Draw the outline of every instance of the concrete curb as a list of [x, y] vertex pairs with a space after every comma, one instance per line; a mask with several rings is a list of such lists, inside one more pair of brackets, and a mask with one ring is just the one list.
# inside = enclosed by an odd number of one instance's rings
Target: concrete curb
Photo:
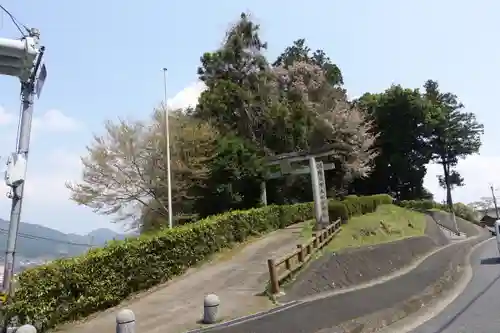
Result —
[[[413, 296], [405, 301], [399, 303], [390, 308], [355, 319], [339, 325], [328, 332], [343, 333], [364, 333], [383, 332], [387, 333], [394, 332], [401, 333], [410, 331], [416, 327], [407, 328], [408, 325], [415, 326], [403, 321], [415, 320], [412, 316], [417, 314], [421, 311], [423, 307], [428, 308], [432, 305], [438, 303], [442, 298], [450, 295], [454, 295], [453, 299], [458, 295], [452, 291], [458, 287], [462, 287], [468, 283], [471, 277], [470, 270], [470, 256], [475, 249], [489, 240], [483, 233], [468, 239], [453, 244], [459, 248], [450, 260], [449, 266], [442, 277], [419, 294]], [[388, 326], [394, 324], [394, 327]]]
[[292, 301], [287, 303], [283, 304], [271, 309], [263, 311], [250, 315], [229, 320], [219, 323], [185, 332], [186, 333], [196, 333], [209, 332], [215, 329], [225, 328], [243, 323], [263, 316], [268, 315], [286, 310], [301, 303], [300, 301]]

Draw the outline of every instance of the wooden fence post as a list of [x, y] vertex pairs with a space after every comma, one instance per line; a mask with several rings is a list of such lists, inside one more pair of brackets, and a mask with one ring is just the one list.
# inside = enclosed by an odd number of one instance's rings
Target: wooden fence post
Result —
[[279, 283], [275, 265], [274, 260], [275, 259], [268, 259], [268, 266], [270, 278], [270, 285], [271, 293], [274, 294], [278, 294], [280, 290], [279, 289]]
[[314, 231], [312, 234], [313, 240], [313, 248], [317, 248], [318, 246], [318, 242], [317, 235]]
[[304, 262], [304, 248], [302, 244], [297, 244], [297, 248], [299, 249], [298, 255], [298, 259], [300, 263]]

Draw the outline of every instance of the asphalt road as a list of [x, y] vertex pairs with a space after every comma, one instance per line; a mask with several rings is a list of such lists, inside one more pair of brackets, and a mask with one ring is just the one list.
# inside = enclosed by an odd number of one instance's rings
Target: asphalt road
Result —
[[493, 238], [479, 247], [471, 256], [471, 263], [473, 270], [473, 276], [466, 288], [457, 298], [440, 313], [435, 317], [411, 332], [414, 333], [485, 333], [500, 332], [500, 257], [495, 238]]
[[267, 315], [227, 327], [216, 327], [202, 330], [202, 332], [257, 333], [271, 332], [276, 333], [315, 333], [335, 326], [339, 324], [358, 317], [384, 309], [407, 299], [420, 292], [440, 278], [447, 269], [451, 258], [460, 244], [455, 244], [442, 250], [426, 259], [410, 273], [396, 278], [375, 286], [313, 301], [301, 303], [279, 312], [274, 312]]

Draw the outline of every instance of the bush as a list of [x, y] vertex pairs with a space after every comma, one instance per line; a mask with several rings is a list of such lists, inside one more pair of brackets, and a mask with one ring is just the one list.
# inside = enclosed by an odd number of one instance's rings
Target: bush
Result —
[[[402, 207], [410, 209], [419, 210], [423, 211], [431, 209], [437, 209], [449, 212], [450, 210], [448, 206], [443, 204], [438, 203], [431, 200], [410, 200], [408, 201], [402, 201], [398, 204]], [[457, 203], [453, 205], [453, 209], [455, 213], [455, 215], [463, 219], [474, 223], [478, 223], [477, 216], [472, 208], [462, 203]]]
[[458, 216], [465, 220], [471, 221], [472, 222], [478, 224], [479, 222], [477, 215], [474, 210], [470, 207], [462, 203], [458, 203], [454, 204], [454, 209], [456, 216]]
[[423, 210], [436, 209], [445, 210], [447, 209], [446, 205], [440, 204], [431, 200], [409, 200], [405, 201], [402, 201], [398, 204], [402, 207], [417, 210]]
[[374, 212], [379, 205], [384, 204], [392, 204], [392, 198], [388, 195], [383, 194], [381, 195], [375, 195], [362, 197], [350, 196], [346, 197], [342, 203], [346, 206], [348, 217]]
[[[81, 318], [90, 314], [116, 305], [133, 293], [144, 290], [164, 282], [184, 272], [190, 267], [206, 259], [223, 248], [231, 247], [235, 243], [242, 242], [249, 238], [313, 218], [313, 203], [305, 203], [284, 206], [270, 206], [242, 211], [234, 211], [207, 218], [196, 223], [184, 225], [171, 230], [167, 229], [154, 234], [144, 235], [138, 238], [112, 242], [104, 248], [91, 250], [85, 255], [75, 258], [58, 260], [46, 265], [27, 270], [20, 274], [15, 297], [6, 308], [8, 314], [16, 314], [22, 323], [33, 322], [41, 331], [51, 328], [60, 323]], [[331, 200], [329, 204], [329, 210], [332, 221], [340, 217], [345, 221], [351, 216], [374, 211], [378, 205], [391, 202], [391, 197], [384, 195], [376, 195], [368, 197], [350, 198], [342, 202]]]

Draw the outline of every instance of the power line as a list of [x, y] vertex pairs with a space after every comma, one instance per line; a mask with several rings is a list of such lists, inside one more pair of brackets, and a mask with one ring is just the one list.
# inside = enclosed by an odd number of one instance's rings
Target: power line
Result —
[[[88, 248], [95, 246], [91, 244], [81, 243], [79, 243], [67, 241], [59, 240], [51, 238], [33, 235], [19, 232], [18, 235], [22, 238], [34, 240], [43, 240], [52, 242], [57, 243], [69, 245], [79, 246], [90, 247]], [[8, 230], [6, 229], [0, 228], [0, 233], [7, 234], [8, 234]]]
[[20, 28], [22, 27], [29, 35], [30, 30], [27, 26], [23, 24], [12, 15], [5, 7], [0, 4], [0, 9], [4, 11], [9, 17], [13, 23], [22, 35], [24, 37], [26, 37], [27, 36], [25, 32]]

